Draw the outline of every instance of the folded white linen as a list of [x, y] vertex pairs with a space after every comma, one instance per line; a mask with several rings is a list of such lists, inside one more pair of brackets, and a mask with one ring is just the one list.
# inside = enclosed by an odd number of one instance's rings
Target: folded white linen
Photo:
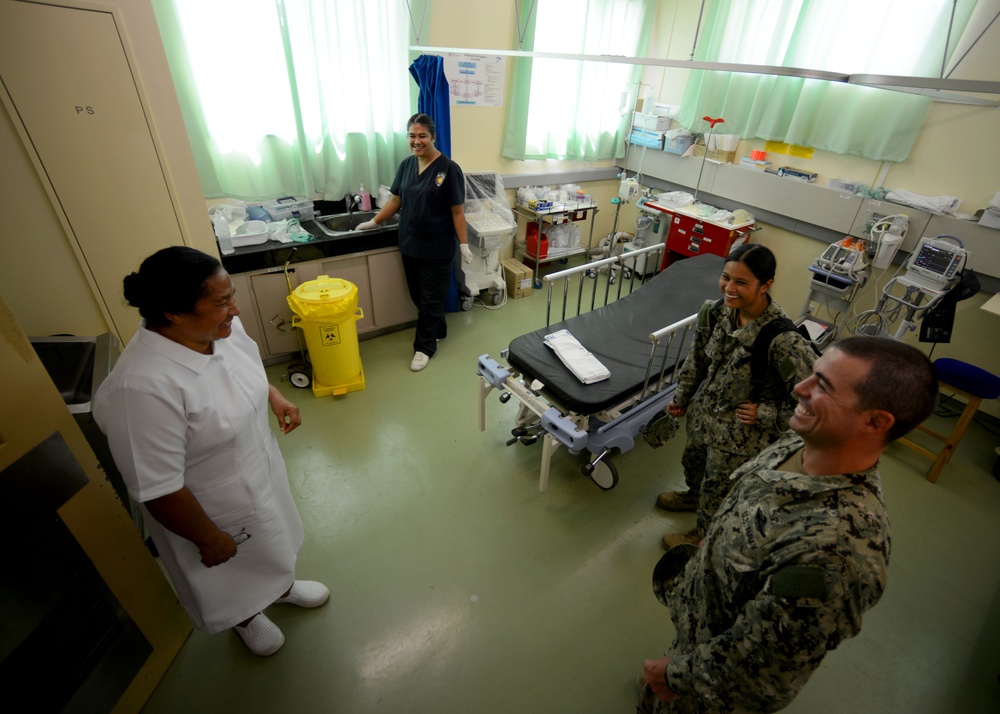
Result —
[[610, 371], [573, 336], [567, 330], [563, 329], [545, 336], [544, 338], [545, 344], [553, 350], [565, 366], [584, 384], [591, 384], [610, 378]]
[[954, 196], [925, 196], [911, 192], [905, 189], [892, 189], [886, 195], [886, 200], [914, 207], [938, 215], [955, 215], [962, 200]]

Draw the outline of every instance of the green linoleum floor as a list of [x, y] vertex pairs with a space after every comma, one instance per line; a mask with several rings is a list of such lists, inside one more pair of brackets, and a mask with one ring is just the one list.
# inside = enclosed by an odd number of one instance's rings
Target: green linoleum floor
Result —
[[[658, 656], [673, 636], [668, 613], [655, 599], [649, 581], [663, 532], [693, 526], [693, 514], [669, 514], [654, 507], [657, 492], [683, 485], [679, 463], [683, 435], [656, 451], [643, 444], [615, 459], [622, 481], [605, 493], [579, 472], [583, 458], [557, 450], [547, 493], [537, 491], [541, 445], [505, 447], [516, 408], [488, 395], [486, 433], [478, 432], [477, 356], [487, 352], [496, 358], [511, 338], [544, 325], [545, 295], [538, 290], [529, 298], [511, 301], [501, 308], [449, 314], [449, 336], [423, 373], [410, 373], [412, 329], [360, 342], [367, 389], [340, 397], [318, 399], [283, 380], [284, 364], [267, 368], [271, 379], [302, 409], [303, 427], [280, 440], [307, 535], [297, 565], [299, 578], [323, 580], [332, 590], [329, 604], [313, 612], [276, 604], [267, 613], [287, 635], [284, 648], [269, 658], [254, 657], [232, 633], [192, 635], [143, 710], [149, 714], [184, 712], [483, 712], [633, 712], [635, 679], [644, 657]], [[1000, 485], [990, 473], [1000, 439], [975, 422], [936, 485], [922, 478], [930, 462], [899, 445], [890, 446], [881, 466], [894, 538], [889, 588], [881, 603], [866, 616], [862, 633], [832, 652], [788, 711], [798, 714], [948, 713], [1000, 712]]]

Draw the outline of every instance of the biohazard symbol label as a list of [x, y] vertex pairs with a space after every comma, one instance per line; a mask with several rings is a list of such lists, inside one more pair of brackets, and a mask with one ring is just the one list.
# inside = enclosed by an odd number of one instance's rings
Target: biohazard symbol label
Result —
[[339, 325], [325, 325], [320, 327], [321, 340], [323, 346], [332, 346], [339, 345], [341, 341]]

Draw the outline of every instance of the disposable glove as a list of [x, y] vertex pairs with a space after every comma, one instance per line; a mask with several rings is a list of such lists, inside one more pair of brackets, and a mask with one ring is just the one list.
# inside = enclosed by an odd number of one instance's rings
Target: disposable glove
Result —
[[470, 248], [469, 248], [468, 244], [462, 243], [464, 244], [460, 244], [460, 250], [462, 257], [463, 262], [467, 264], [471, 264], [473, 259], [473, 255]]
[[377, 225], [374, 220], [369, 220], [358, 225], [356, 230], [363, 231], [375, 229]]

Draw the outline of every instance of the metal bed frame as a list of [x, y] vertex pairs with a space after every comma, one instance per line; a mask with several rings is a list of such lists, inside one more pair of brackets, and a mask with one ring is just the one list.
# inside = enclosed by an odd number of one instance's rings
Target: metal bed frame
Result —
[[[697, 318], [696, 313], [648, 334], [649, 355], [642, 387], [611, 407], [593, 414], [577, 413], [561, 405], [533, 378], [484, 354], [479, 357], [477, 370], [479, 389], [479, 431], [486, 429], [486, 398], [493, 389], [500, 390], [501, 404], [515, 399], [520, 403], [509, 445], [516, 443], [534, 444], [541, 435], [543, 444], [538, 489], [544, 492], [548, 487], [552, 455], [563, 445], [573, 454], [589, 452], [589, 461], [580, 469], [603, 489], [609, 490], [618, 484], [618, 472], [611, 455], [629, 451], [654, 418], [661, 414], [676, 390], [675, 375], [690, 345], [693, 327]], [[595, 307], [599, 280], [594, 280], [589, 309], [598, 310], [621, 297], [626, 283], [631, 282], [627, 295], [644, 284], [644, 275], [635, 289], [636, 262], [640, 256], [654, 257], [666, 246], [659, 244], [544, 276], [548, 286], [546, 326], [551, 324], [554, 284], [563, 281], [562, 319], [566, 319], [571, 279], [578, 276], [577, 315], [582, 313], [585, 275], [598, 276], [607, 268], [607, 276], [603, 306]], [[620, 271], [616, 296], [612, 297], [612, 288]], [[505, 349], [501, 353], [501, 359], [506, 360], [509, 352]]]

